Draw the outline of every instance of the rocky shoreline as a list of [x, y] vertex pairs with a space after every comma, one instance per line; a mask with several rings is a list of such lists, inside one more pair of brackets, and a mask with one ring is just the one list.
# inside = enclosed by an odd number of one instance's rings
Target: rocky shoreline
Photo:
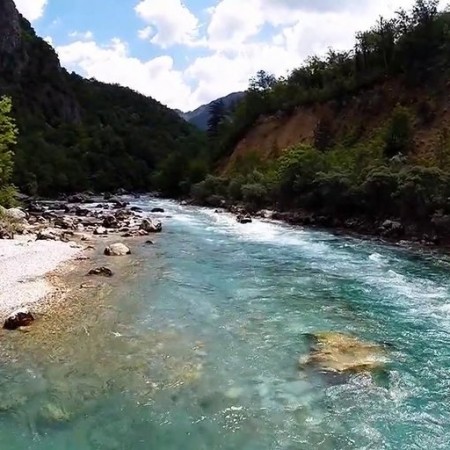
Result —
[[[0, 325], [5, 329], [26, 331], [36, 318], [46, 313], [55, 302], [61, 303], [70, 293], [75, 295], [73, 300], [97, 288], [127, 265], [133, 264], [128, 257], [137, 245], [150, 245], [155, 242], [148, 237], [162, 231], [162, 224], [158, 219], [129, 204], [128, 199], [116, 197], [101, 198], [88, 195], [77, 195], [62, 201], [25, 201], [23, 208], [0, 209], [0, 271], [6, 275], [2, 277], [2, 292], [0, 296]], [[164, 212], [159, 208], [155, 208], [155, 213]], [[70, 276], [71, 283], [66, 282]]]
[[327, 231], [340, 235], [346, 235], [375, 240], [392, 244], [405, 245], [438, 250], [447, 252], [450, 248], [450, 216], [443, 213], [438, 213], [433, 216], [430, 222], [425, 223], [407, 222], [398, 218], [372, 219], [365, 217], [357, 217], [343, 218], [320, 215], [310, 211], [298, 210], [257, 209], [244, 204], [228, 203], [224, 200], [217, 203], [200, 204], [191, 199], [181, 202], [187, 205], [195, 205], [216, 208], [216, 213], [225, 212], [230, 213], [236, 217], [238, 223], [247, 224], [252, 222], [252, 218], [279, 221], [292, 225]]

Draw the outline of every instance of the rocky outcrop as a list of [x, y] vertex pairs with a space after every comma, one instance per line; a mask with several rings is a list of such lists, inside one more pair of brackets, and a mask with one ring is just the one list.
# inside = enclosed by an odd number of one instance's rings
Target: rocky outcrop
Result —
[[104, 253], [107, 256], [123, 256], [131, 254], [131, 251], [125, 244], [121, 243], [115, 243], [105, 248]]
[[7, 330], [15, 330], [21, 327], [25, 327], [30, 326], [35, 319], [32, 313], [26, 309], [22, 309], [15, 312], [10, 315], [5, 321], [3, 328]]

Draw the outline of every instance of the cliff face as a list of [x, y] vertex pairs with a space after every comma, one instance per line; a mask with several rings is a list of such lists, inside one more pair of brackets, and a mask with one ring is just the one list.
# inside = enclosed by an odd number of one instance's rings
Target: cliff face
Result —
[[0, 16], [0, 33], [2, 37], [0, 41], [0, 67], [2, 70], [5, 68], [7, 57], [15, 52], [20, 44], [21, 37], [20, 16], [15, 7], [13, 0], [0, 0], [0, 10], [2, 13]]
[[2, 38], [0, 42], [0, 94], [6, 94], [13, 97], [15, 110], [17, 111], [19, 126], [26, 126], [21, 119], [30, 112], [34, 113], [38, 111], [44, 115], [47, 122], [52, 123], [52, 118], [57, 116], [66, 122], [78, 122], [80, 118], [80, 107], [71, 92], [55, 51], [43, 40], [37, 37], [29, 22], [19, 14], [12, 0], [0, 0], [0, 34]]

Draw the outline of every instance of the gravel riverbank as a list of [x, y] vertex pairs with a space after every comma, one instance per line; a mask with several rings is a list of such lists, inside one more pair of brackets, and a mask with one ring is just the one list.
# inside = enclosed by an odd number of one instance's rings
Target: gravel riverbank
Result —
[[52, 293], [54, 287], [45, 276], [55, 270], [63, 264], [74, 258], [80, 252], [80, 248], [72, 244], [59, 241], [37, 241], [25, 236], [10, 240], [0, 240], [0, 318], [6, 316], [15, 310], [35, 304]]

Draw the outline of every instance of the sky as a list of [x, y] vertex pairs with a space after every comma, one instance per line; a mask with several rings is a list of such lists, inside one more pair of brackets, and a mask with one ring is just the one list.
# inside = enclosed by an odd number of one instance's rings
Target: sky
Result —
[[308, 56], [315, 54], [322, 55], [331, 47], [338, 50], [350, 49], [353, 45], [355, 33], [370, 28], [380, 16], [390, 17], [400, 8], [410, 9], [414, 0], [15, 0], [17, 8], [32, 24], [38, 34], [52, 44], [58, 53], [63, 66], [84, 76], [102, 81], [124, 85], [153, 98], [170, 107], [188, 111], [232, 92], [246, 89], [249, 78], [262, 69], [280, 76], [301, 65]]

